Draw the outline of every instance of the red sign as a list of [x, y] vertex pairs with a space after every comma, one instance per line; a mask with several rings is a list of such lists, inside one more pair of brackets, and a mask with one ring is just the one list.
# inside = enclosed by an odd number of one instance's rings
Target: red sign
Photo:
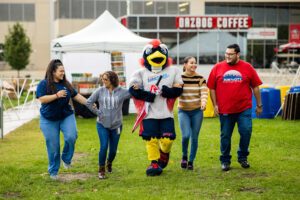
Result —
[[298, 43], [300, 43], [300, 24], [290, 24], [289, 29], [289, 43], [293, 42]]
[[176, 17], [176, 28], [181, 29], [248, 29], [252, 27], [252, 18], [247, 16], [179, 16], [181, 17]]

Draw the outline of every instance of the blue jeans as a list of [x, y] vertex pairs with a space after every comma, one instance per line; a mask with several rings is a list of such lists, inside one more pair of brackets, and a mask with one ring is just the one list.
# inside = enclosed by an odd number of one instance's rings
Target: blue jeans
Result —
[[[60, 159], [61, 159], [66, 163], [70, 165], [74, 152], [75, 148], [75, 144], [77, 137], [77, 132], [75, 115], [73, 114], [63, 119], [56, 121], [51, 121], [45, 118], [41, 114], [40, 119], [40, 127], [43, 133], [46, 143], [49, 164], [48, 167], [48, 171], [50, 175], [57, 175], [60, 165]], [[64, 145], [61, 157], [60, 156], [60, 131], [62, 131], [64, 138]]]
[[252, 122], [251, 109], [248, 109], [240, 113], [230, 114], [220, 114], [221, 132], [221, 154], [220, 159], [221, 163], [229, 163], [230, 165], [231, 159], [231, 154], [230, 156], [231, 146], [231, 139], [232, 135], [235, 125], [236, 122], [238, 126], [238, 131], [240, 135], [239, 148], [237, 152], [238, 156], [238, 161], [242, 161], [247, 160], [247, 156], [249, 155], [249, 151], [248, 149], [252, 132]]
[[118, 143], [120, 138], [120, 135], [122, 130], [122, 126], [116, 129], [110, 130], [112, 129], [105, 128], [102, 124], [98, 123], [97, 124], [97, 129], [100, 142], [99, 161], [99, 166], [104, 166], [106, 161], [107, 153], [108, 148], [109, 148], [108, 161], [111, 162], [114, 160], [117, 152]]
[[182, 151], [183, 157], [187, 157], [188, 151], [189, 140], [191, 137], [191, 147], [189, 159], [190, 162], [193, 162], [196, 156], [197, 151], [198, 147], [198, 142], [199, 132], [202, 124], [203, 118], [203, 111], [199, 109], [197, 109], [190, 111], [186, 111], [179, 109], [178, 114], [179, 122], [182, 135]]

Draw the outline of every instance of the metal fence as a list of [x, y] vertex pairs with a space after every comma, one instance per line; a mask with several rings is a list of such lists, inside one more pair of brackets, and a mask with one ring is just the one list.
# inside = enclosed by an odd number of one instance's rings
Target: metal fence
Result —
[[2, 140], [4, 136], [3, 118], [3, 103], [1, 99], [0, 101], [0, 136]]
[[[29, 120], [31, 120], [38, 112], [39, 104], [35, 97], [36, 93], [36, 88], [39, 81], [38, 79], [30, 78], [0, 78], [0, 100], [1, 104], [0, 111], [0, 127], [1, 133], [0, 137], [3, 138], [9, 131], [13, 130]], [[27, 94], [24, 93], [26, 90]]]

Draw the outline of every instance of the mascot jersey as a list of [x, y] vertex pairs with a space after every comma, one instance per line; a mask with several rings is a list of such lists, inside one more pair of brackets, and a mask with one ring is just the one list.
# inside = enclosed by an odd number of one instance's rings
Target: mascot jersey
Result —
[[[136, 84], [140, 87], [141, 87], [146, 91], [150, 91], [151, 86], [156, 84], [161, 75], [161, 80], [158, 86], [159, 89], [162, 89], [162, 85], [172, 88], [173, 84], [183, 84], [182, 78], [181, 77], [181, 73], [179, 69], [171, 66], [167, 67], [158, 73], [154, 73], [150, 71], [146, 68], [141, 69], [135, 73], [132, 77], [130, 84]], [[167, 103], [167, 99], [161, 96], [162, 95], [157, 95], [155, 98], [153, 103], [149, 104], [149, 106], [148, 115], [144, 118], [146, 119], [151, 118], [156, 119], [160, 119], [172, 117], [173, 119], [173, 112], [168, 109]]]

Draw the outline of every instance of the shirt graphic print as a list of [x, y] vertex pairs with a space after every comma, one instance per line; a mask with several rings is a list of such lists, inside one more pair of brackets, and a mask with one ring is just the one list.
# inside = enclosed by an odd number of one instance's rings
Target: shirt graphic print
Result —
[[242, 77], [241, 73], [235, 70], [231, 70], [227, 71], [225, 74], [224, 72], [223, 79], [223, 83], [231, 83], [242, 82]]

